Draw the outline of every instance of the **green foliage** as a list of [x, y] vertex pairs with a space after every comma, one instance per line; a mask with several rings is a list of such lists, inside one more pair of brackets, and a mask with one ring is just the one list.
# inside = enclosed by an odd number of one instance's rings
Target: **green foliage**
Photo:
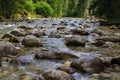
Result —
[[61, 17], [62, 15], [62, 1], [65, 1], [63, 0], [47, 0], [47, 3], [53, 8], [53, 12], [52, 16], [55, 17]]
[[2, 16], [6, 18], [10, 18], [14, 17], [16, 13], [20, 13], [20, 14], [24, 15], [24, 11], [29, 12], [33, 12], [34, 10], [34, 5], [32, 1], [33, 0], [0, 0], [0, 16]]
[[52, 15], [53, 11], [53, 10], [50, 5], [46, 2], [37, 2], [35, 6], [36, 6], [35, 11], [35, 13], [41, 15], [45, 17], [48, 17]]
[[24, 9], [28, 11], [29, 12], [33, 12], [35, 9], [35, 7], [32, 0], [25, 0], [25, 2]]

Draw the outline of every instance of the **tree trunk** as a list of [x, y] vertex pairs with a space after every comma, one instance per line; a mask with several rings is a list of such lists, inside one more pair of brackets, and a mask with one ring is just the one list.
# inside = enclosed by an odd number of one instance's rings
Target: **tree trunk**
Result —
[[89, 10], [90, 0], [87, 0], [86, 5], [84, 17], [89, 17]]

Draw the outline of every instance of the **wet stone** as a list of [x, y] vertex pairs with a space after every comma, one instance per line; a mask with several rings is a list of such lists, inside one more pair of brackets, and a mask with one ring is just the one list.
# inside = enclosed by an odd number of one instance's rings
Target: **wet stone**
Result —
[[56, 69], [61, 70], [70, 74], [77, 72], [76, 71], [76, 70], [70, 67], [66, 66], [61, 66]]
[[112, 77], [111, 74], [107, 73], [100, 73], [100, 76], [105, 78], [109, 78], [110, 79]]
[[13, 29], [11, 32], [10, 30], [10, 34], [12, 34], [16, 36], [20, 36], [18, 37], [23, 36], [26, 34], [24, 34], [18, 29]]
[[83, 36], [74, 35], [71, 37], [66, 37], [64, 38], [65, 42], [66, 45], [69, 46], [85, 46], [85, 44], [87, 41], [88, 40], [82, 37]]
[[46, 70], [42, 73], [42, 77], [43, 75], [45, 79], [48, 80], [75, 80], [71, 75], [66, 73], [66, 72], [60, 70], [56, 70], [52, 69], [54, 70]]
[[38, 47], [42, 46], [42, 44], [38, 38], [34, 36], [30, 35], [29, 35], [25, 36], [26, 37], [22, 40], [22, 44], [26, 47]]
[[93, 57], [89, 56], [89, 57], [82, 58], [74, 60], [71, 64], [71, 67], [76, 69], [82, 72], [94, 73], [98, 73], [104, 70], [104, 65], [103, 61], [99, 58], [97, 57]]
[[87, 30], [83, 29], [79, 29], [75, 28], [76, 29], [72, 29], [71, 31], [73, 34], [84, 35], [89, 35], [89, 32]]
[[37, 75], [39, 76], [36, 76], [32, 79], [35, 80], [47, 80], [41, 75]]
[[70, 59], [74, 59], [78, 58], [78, 57], [70, 53], [65, 52], [61, 51], [40, 51], [39, 53], [38, 51], [36, 55], [35, 53], [35, 59], [64, 59], [62, 60]]

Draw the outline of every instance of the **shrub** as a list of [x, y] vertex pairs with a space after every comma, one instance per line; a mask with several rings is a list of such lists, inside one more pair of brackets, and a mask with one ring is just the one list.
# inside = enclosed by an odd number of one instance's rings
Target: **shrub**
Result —
[[53, 10], [49, 4], [45, 2], [39, 2], [35, 4], [35, 13], [43, 16], [44, 17], [48, 17], [52, 15], [53, 11]]
[[34, 4], [32, 0], [25, 0], [25, 5], [24, 6], [25, 10], [27, 10], [28, 12], [32, 12], [36, 9], [35, 8]]

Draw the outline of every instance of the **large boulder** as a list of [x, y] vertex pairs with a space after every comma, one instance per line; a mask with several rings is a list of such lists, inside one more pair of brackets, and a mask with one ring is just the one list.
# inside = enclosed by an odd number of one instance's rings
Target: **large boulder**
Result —
[[68, 46], [85, 46], [85, 43], [88, 41], [83, 37], [78, 35], [74, 35], [70, 37], [65, 37], [64, 40], [65, 40], [65, 44]]
[[75, 60], [71, 63], [71, 67], [75, 68], [76, 69], [81, 71], [82, 72], [96, 73], [97, 73], [101, 72], [104, 68], [104, 64], [103, 60], [99, 59], [101, 58], [95, 57], [86, 57], [84, 58]]
[[47, 80], [75, 80], [73, 77], [65, 72], [64, 71], [51, 69], [52, 70], [47, 70], [42, 73], [42, 76]]
[[26, 35], [22, 41], [22, 44], [26, 47], [38, 47], [42, 46], [41, 42], [40, 42], [39, 38], [36, 37], [31, 35], [27, 35], [27, 37]]
[[73, 59], [78, 58], [78, 57], [72, 54], [66, 52], [60, 51], [51, 51], [47, 50], [49, 51], [40, 51], [36, 54], [35, 55], [35, 59]]

